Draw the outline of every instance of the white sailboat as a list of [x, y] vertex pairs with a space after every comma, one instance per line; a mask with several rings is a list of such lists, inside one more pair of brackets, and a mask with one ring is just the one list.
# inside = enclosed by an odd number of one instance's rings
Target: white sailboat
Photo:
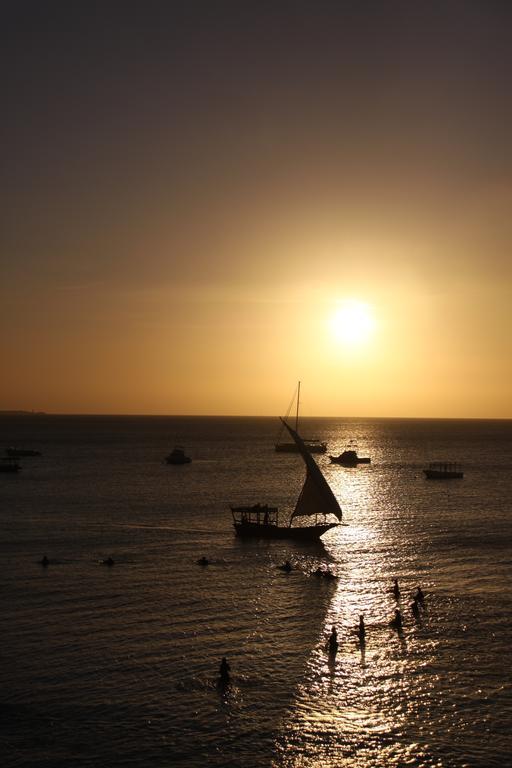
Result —
[[[316, 540], [329, 530], [338, 525], [342, 518], [342, 510], [330, 487], [303, 440], [295, 430], [289, 426], [285, 420], [281, 419], [284, 426], [288, 431], [306, 465], [306, 477], [293, 512], [287, 525], [279, 525], [278, 508], [260, 504], [251, 506], [231, 507], [236, 534], [242, 537], [263, 538], [291, 538], [301, 540]], [[303, 525], [293, 525], [298, 517], [312, 519], [314, 516], [314, 521]], [[337, 522], [327, 521], [328, 516], [334, 517]]]
[[[310, 453], [326, 453], [327, 449], [327, 445], [325, 442], [314, 439], [308, 439], [302, 438], [305, 446]], [[298, 449], [295, 442], [280, 442], [278, 437], [278, 442], [276, 442], [275, 447], [276, 452], [297, 453]], [[295, 427], [295, 431], [298, 432], [300, 393], [301, 382], [299, 380], [297, 389], [296, 402]], [[292, 400], [285, 418], [288, 418], [293, 401]]]

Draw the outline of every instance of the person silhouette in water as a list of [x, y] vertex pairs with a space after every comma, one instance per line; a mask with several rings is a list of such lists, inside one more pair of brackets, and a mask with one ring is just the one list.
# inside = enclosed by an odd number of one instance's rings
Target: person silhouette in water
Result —
[[226, 657], [223, 657], [221, 662], [219, 671], [220, 677], [220, 683], [224, 685], [228, 684], [230, 681], [230, 666], [227, 661]]
[[390, 623], [393, 628], [399, 631], [401, 631], [403, 625], [401, 613], [399, 609], [396, 609], [394, 618]]
[[334, 655], [337, 653], [338, 647], [337, 631], [334, 625], [332, 627], [330, 636], [328, 642], [328, 647], [330, 655]]
[[398, 600], [400, 596], [400, 591], [397, 579], [394, 579], [393, 593], [396, 600]]
[[363, 615], [360, 615], [359, 620], [358, 635], [360, 644], [363, 645], [365, 644], [365, 639], [366, 631], [365, 626], [364, 619]]

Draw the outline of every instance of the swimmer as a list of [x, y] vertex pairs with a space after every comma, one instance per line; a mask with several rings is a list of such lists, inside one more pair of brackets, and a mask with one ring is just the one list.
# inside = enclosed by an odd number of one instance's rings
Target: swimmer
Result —
[[220, 681], [223, 685], [229, 683], [230, 679], [230, 666], [227, 661], [226, 657], [223, 657], [219, 669]]
[[398, 630], [401, 630], [403, 625], [402, 618], [400, 610], [396, 609], [395, 612], [395, 617], [390, 623], [392, 627]]
[[361, 646], [365, 644], [365, 639], [366, 631], [365, 626], [364, 619], [363, 615], [360, 615], [359, 620], [358, 635]]
[[204, 556], [199, 559], [198, 558], [197, 564], [204, 566], [208, 565], [209, 564], [209, 560]]
[[113, 557], [110, 557], [103, 561], [103, 565], [104, 564], [108, 566], [113, 566], [114, 564], [114, 560], [111, 558]]
[[415, 619], [420, 619], [420, 609], [418, 601], [416, 597], [415, 597], [413, 602], [410, 606], [412, 612]]
[[289, 561], [286, 561], [283, 565], [279, 566], [280, 569], [286, 572], [290, 572], [292, 569], [292, 567]]
[[335, 655], [338, 649], [337, 631], [335, 626], [333, 625], [331, 630], [331, 634], [328, 641], [328, 645], [329, 653]]
[[393, 593], [396, 600], [398, 600], [400, 596], [400, 591], [397, 579], [394, 579]]
[[42, 559], [41, 558], [40, 564], [44, 567], [48, 566], [49, 562], [49, 560], [45, 554]]
[[420, 587], [418, 585], [417, 590], [415, 597], [415, 600], [422, 606], [424, 605], [425, 597], [424, 599], [424, 594]]

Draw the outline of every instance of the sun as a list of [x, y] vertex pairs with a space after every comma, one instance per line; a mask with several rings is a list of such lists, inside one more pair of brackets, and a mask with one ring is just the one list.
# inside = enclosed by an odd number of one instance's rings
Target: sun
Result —
[[358, 300], [352, 299], [347, 299], [340, 302], [330, 318], [329, 323], [330, 330], [336, 341], [348, 347], [359, 347], [369, 342], [373, 336], [376, 328], [376, 323], [373, 309], [370, 305]]

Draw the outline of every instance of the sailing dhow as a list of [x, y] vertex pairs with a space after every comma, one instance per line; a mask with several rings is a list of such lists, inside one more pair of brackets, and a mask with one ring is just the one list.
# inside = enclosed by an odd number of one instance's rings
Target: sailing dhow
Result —
[[[342, 518], [342, 510], [330, 487], [300, 435], [287, 424], [285, 419], [280, 419], [293, 440], [306, 466], [306, 477], [288, 525], [279, 525], [278, 508], [260, 504], [251, 506], [231, 507], [235, 531], [238, 536], [256, 538], [289, 538], [306, 541], [317, 540], [330, 529], [337, 526]], [[314, 516], [314, 522], [297, 525], [292, 524], [297, 518], [307, 518], [311, 521]], [[327, 516], [335, 517], [336, 522], [328, 521]]]

